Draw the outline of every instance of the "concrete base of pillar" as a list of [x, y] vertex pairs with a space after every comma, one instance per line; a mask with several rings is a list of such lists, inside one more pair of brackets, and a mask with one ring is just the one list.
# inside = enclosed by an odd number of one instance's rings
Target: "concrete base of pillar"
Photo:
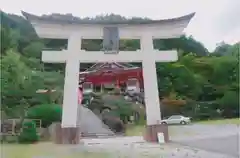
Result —
[[59, 123], [55, 125], [54, 132], [53, 142], [57, 144], [78, 144], [80, 140], [80, 133], [79, 128], [76, 127], [62, 128], [60, 123]]
[[158, 124], [154, 125], [147, 125], [146, 128], [146, 132], [144, 138], [146, 141], [151, 142], [158, 142], [158, 133], [163, 133], [164, 139], [164, 140], [166, 143], [169, 142], [169, 136], [168, 129], [168, 125], [162, 124]]

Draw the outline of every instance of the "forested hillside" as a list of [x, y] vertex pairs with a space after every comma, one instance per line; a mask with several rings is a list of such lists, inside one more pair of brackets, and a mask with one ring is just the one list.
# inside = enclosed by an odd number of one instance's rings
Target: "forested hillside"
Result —
[[[157, 63], [158, 84], [161, 101], [165, 103], [162, 108], [164, 108], [164, 115], [180, 111], [192, 116], [200, 118], [229, 117], [237, 117], [239, 113], [239, 63], [240, 43], [230, 45], [223, 43], [217, 47], [214, 52], [210, 52], [198, 41], [192, 37], [183, 36], [179, 39], [157, 40], [153, 41], [155, 49], [163, 50], [170, 49], [177, 49], [179, 53], [179, 61], [172, 63]], [[42, 48], [51, 48], [58, 49], [66, 47], [66, 40], [47, 40], [39, 39], [31, 26], [23, 17], [11, 14], [1, 13], [1, 93], [1, 108], [8, 116], [17, 117], [23, 112], [25, 108], [39, 104], [54, 102], [61, 103], [64, 74], [64, 64], [43, 64], [40, 59]], [[138, 49], [139, 41], [135, 40], [121, 40], [120, 47], [121, 50], [133, 50]], [[88, 50], [100, 50], [101, 46], [101, 41], [97, 40], [87, 40], [83, 42], [83, 47]], [[37, 89], [54, 89], [58, 90], [52, 94], [36, 94]], [[125, 20], [122, 16], [114, 15], [96, 17], [95, 19], [116, 18]], [[72, 18], [72, 14], [63, 16], [58, 15], [59, 17], [68, 18]], [[92, 64], [86, 64], [80, 67], [87, 67]]]

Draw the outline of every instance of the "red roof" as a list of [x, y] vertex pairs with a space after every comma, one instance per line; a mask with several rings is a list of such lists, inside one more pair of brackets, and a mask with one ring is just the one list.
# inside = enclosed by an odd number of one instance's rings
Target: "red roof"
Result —
[[80, 73], [80, 78], [85, 78], [83, 79], [87, 82], [91, 82], [95, 84], [99, 84], [113, 82], [118, 80], [120, 82], [124, 82], [131, 78], [136, 78], [140, 80], [142, 79], [142, 70], [140, 67], [136, 67], [132, 65], [124, 65], [117, 63], [104, 63], [100, 64], [96, 64], [91, 67], [85, 71]]
[[80, 76], [82, 74], [97, 73], [99, 71], [110, 71], [121, 70], [119, 69], [124, 70], [132, 69], [136, 69], [140, 68], [133, 65], [126, 63], [120, 63], [112, 62], [114, 63], [107, 62], [105, 63], [97, 63], [92, 66], [86, 70], [82, 72], [80, 72]]

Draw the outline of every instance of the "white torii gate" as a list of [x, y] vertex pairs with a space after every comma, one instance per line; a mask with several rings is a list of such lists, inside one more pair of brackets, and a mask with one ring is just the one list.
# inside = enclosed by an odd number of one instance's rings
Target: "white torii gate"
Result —
[[[131, 21], [124, 23], [121, 22], [112, 24], [108, 23], [78, 23], [73, 21], [72, 24], [52, 20], [50, 21], [40, 17], [23, 12], [23, 14], [33, 25], [40, 38], [68, 39], [68, 45], [67, 50], [57, 51], [42, 51], [42, 61], [49, 63], [66, 63], [63, 104], [62, 125], [63, 128], [68, 128], [77, 127], [78, 111], [78, 87], [80, 63], [105, 62], [142, 62], [144, 86], [147, 121], [148, 126], [160, 124], [161, 118], [160, 106], [157, 81], [155, 62], [170, 62], [177, 61], [178, 57], [177, 50], [162, 51], [154, 50], [153, 45], [153, 39], [156, 38], [160, 39], [173, 38], [177, 38], [181, 36], [184, 29], [194, 15], [194, 13], [181, 17], [172, 19], [162, 20], [153, 20], [145, 22], [131, 23]], [[118, 27], [119, 31], [119, 35], [121, 39], [140, 39], [141, 49], [136, 51], [121, 51], [117, 54], [106, 54], [101, 51], [86, 51], [81, 49], [82, 39], [101, 39], [103, 36], [103, 28], [110, 25], [111, 26]]]
[[76, 127], [77, 113], [77, 90], [78, 86], [79, 76], [80, 63], [103, 62], [142, 62], [143, 72], [145, 99], [147, 119], [147, 124], [150, 125], [158, 124], [161, 119], [157, 80], [155, 62], [166, 62], [177, 61], [178, 57], [177, 51], [159, 51], [153, 49], [152, 36], [147, 34], [141, 37], [141, 51], [120, 51], [119, 54], [105, 54], [102, 52], [97, 51], [91, 52], [81, 50], [81, 34], [75, 34], [70, 37], [68, 43], [68, 49], [61, 51], [43, 51], [42, 58], [43, 62], [49, 62], [53, 63], [66, 62], [65, 75], [64, 93], [63, 102], [63, 106], [62, 127]]

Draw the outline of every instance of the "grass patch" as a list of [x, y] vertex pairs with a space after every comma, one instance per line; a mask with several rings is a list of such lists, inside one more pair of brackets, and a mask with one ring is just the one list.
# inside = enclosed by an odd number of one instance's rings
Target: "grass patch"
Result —
[[205, 124], [231, 124], [240, 125], [240, 119], [239, 118], [235, 118], [233, 119], [227, 119], [213, 120], [200, 121], [196, 123]]
[[138, 125], [136, 126], [132, 126], [127, 128], [126, 132], [126, 136], [143, 136], [145, 132], [145, 126], [143, 125]]
[[91, 152], [78, 150], [71, 150], [71, 145], [70, 147], [62, 145], [58, 145], [50, 143], [39, 143], [37, 144], [26, 145], [22, 144], [1, 144], [1, 155], [5, 158], [108, 158], [109, 155], [106, 153]]
[[[139, 125], [135, 126], [132, 126], [127, 128], [126, 132], [126, 136], [144, 136], [145, 132], [145, 125]], [[173, 128], [172, 129], [170, 125], [169, 128], [169, 134], [171, 135], [175, 135], [176, 133], [176, 132]]]

